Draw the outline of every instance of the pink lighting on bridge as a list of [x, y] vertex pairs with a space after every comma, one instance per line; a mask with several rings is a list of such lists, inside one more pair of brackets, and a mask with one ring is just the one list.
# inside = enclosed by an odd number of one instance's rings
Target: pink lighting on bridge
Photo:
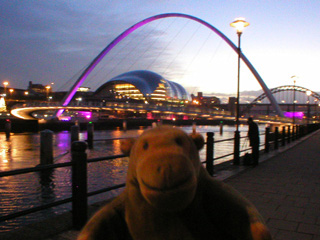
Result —
[[78, 113], [78, 117], [83, 117], [87, 119], [91, 119], [92, 117], [92, 112], [88, 111], [79, 111]]
[[[142, 26], [148, 23], [159, 19], [173, 17], [177, 17], [186, 18], [197, 22], [207, 27], [214, 32], [220, 37], [238, 54], [238, 49], [235, 44], [221, 32], [216, 28], [210, 24], [196, 17], [190, 15], [178, 13], [166, 13], [153, 16], [145, 19], [135, 24], [123, 32], [116, 38], [105, 48], [100, 52], [98, 56], [94, 59], [84, 71], [66, 95], [62, 102], [62, 106], [67, 106], [75, 94], [77, 90], [85, 80], [88, 76], [104, 57], [114, 47], [122, 40], [131, 33]], [[241, 51], [240, 56], [245, 63], [251, 71], [259, 83], [269, 99], [274, 108], [275, 108], [278, 115], [283, 116], [283, 114], [280, 108], [272, 94], [258, 73], [253, 66]], [[56, 114], [57, 118], [63, 113], [64, 109], [60, 109]]]
[[294, 118], [303, 119], [304, 115], [304, 113], [302, 112], [284, 112], [285, 117], [292, 118]]

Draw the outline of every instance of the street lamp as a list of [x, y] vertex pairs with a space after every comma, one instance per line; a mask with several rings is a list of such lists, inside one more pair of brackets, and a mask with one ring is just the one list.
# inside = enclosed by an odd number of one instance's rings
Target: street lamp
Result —
[[235, 28], [237, 30], [238, 40], [238, 68], [237, 89], [237, 95], [236, 116], [236, 129], [235, 133], [234, 154], [234, 162], [235, 166], [240, 164], [240, 160], [239, 156], [240, 152], [240, 140], [239, 125], [240, 105], [240, 69], [241, 49], [241, 36], [243, 31], [245, 27], [249, 26], [249, 25], [248, 21], [247, 23], [244, 18], [236, 18], [231, 24], [230, 22], [230, 26]]
[[46, 98], [48, 102], [49, 91], [51, 88], [51, 86], [47, 85], [46, 87], [45, 85], [46, 91]]
[[4, 94], [6, 97], [6, 89], [9, 84], [8, 80], [7, 82], [6, 80], [4, 83], [3, 81], [4, 89]]
[[12, 98], [12, 94], [14, 91], [14, 89], [9, 89], [10, 95], [11, 100]]
[[308, 100], [307, 115], [307, 124], [309, 124], [310, 114], [310, 97], [312, 93], [309, 89], [307, 92], [306, 90], [306, 95], [308, 96]]
[[295, 111], [296, 95], [296, 89], [295, 85], [296, 87], [296, 82], [297, 78], [296, 76], [292, 76], [291, 79], [292, 79], [294, 83], [294, 87], [293, 91], [294, 89], [293, 100], [293, 115], [292, 113], [293, 119], [293, 126], [295, 123]]

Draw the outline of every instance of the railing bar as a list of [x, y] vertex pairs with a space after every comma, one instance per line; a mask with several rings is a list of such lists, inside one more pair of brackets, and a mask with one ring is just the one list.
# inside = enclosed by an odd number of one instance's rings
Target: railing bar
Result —
[[234, 139], [235, 138], [228, 138], [230, 139], [225, 139], [214, 141], [214, 143], [217, 143], [226, 141], [230, 141]]
[[122, 154], [118, 155], [108, 156], [103, 157], [93, 158], [87, 160], [88, 163], [96, 162], [106, 160], [111, 160], [119, 158], [127, 157], [126, 155]]
[[110, 141], [117, 140], [128, 139], [128, 137], [124, 138], [117, 138], [103, 139], [95, 139], [91, 141]]
[[44, 170], [50, 170], [56, 168], [64, 167], [68, 167], [72, 165], [72, 163], [71, 162], [67, 162], [65, 163], [51, 164], [40, 166], [38, 166], [30, 168], [18, 169], [9, 171], [1, 172], [0, 173], [0, 177], [4, 177], [9, 176], [23, 174], [34, 172], [36, 172]]
[[240, 152], [243, 152], [251, 150], [251, 148], [247, 148], [247, 149], [240, 150]]
[[72, 200], [72, 198], [68, 198], [66, 199], [61, 200], [51, 203], [47, 204], [32, 208], [24, 210], [14, 213], [4, 216], [0, 216], [0, 222], [8, 220], [26, 215], [33, 213], [53, 207], [71, 202]]
[[233, 153], [232, 153], [225, 155], [214, 158], [214, 161], [219, 159], [227, 157], [233, 155]]
[[87, 194], [88, 197], [99, 194], [109, 191], [121, 188], [125, 186], [126, 184], [124, 183], [122, 184], [117, 185], [110, 187], [109, 187], [102, 189], [91, 192]]

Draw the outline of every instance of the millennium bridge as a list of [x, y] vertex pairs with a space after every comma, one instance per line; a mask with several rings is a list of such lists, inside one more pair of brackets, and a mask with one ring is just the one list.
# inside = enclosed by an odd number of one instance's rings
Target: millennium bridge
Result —
[[[235, 115], [234, 110], [219, 108], [211, 109], [198, 106], [186, 105], [180, 106], [171, 104], [145, 104], [109, 102], [74, 102], [73, 98], [81, 84], [87, 79], [90, 74], [106, 55], [120, 42], [137, 29], [149, 23], [160, 19], [169, 18], [184, 18], [198, 23], [206, 27], [213, 32], [225, 42], [239, 57], [246, 65], [262, 88], [263, 94], [250, 103], [242, 104], [240, 99], [240, 118], [243, 117], [253, 116], [257, 119], [264, 120], [286, 122], [291, 122], [293, 117], [293, 119], [299, 121], [303, 118], [313, 118], [314, 122], [318, 120], [318, 104], [320, 101], [320, 97], [317, 93], [305, 88], [294, 85], [281, 86], [270, 90], [259, 74], [247, 58], [234, 43], [215, 27], [199, 18], [190, 15], [178, 13], [166, 13], [153, 16], [145, 19], [133, 25], [119, 35], [98, 54], [79, 76], [61, 102], [57, 103], [50, 102], [37, 104], [38, 103], [26, 103], [14, 106], [11, 112], [14, 116], [24, 119], [42, 119], [46, 120], [53, 119], [66, 119], [68, 116], [64, 118], [59, 118], [64, 112], [73, 111], [89, 111], [86, 116], [92, 116], [92, 113], [98, 112], [98, 119], [105, 116], [112, 117], [114, 112], [133, 113], [132, 115], [145, 115], [144, 117], [148, 118], [195, 119], [193, 118], [216, 119], [235, 119]], [[281, 92], [293, 92], [293, 96], [291, 106], [288, 100], [281, 100]], [[254, 114], [254, 108], [264, 105], [267, 106], [267, 111]], [[296, 101], [296, 93], [302, 93], [309, 101]], [[300, 116], [294, 116], [297, 107], [308, 108], [301, 111], [307, 113]], [[284, 114], [284, 111], [291, 112], [291, 116]], [[276, 99], [275, 94], [280, 94], [280, 98]], [[268, 99], [267, 103], [262, 102], [263, 99]], [[313, 114], [310, 113], [313, 108]], [[286, 105], [286, 109], [282, 108]], [[241, 105], [246, 105], [242, 108]]]

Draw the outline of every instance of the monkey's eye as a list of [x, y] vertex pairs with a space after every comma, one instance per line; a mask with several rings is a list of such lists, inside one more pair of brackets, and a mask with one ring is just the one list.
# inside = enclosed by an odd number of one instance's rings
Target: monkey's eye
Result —
[[143, 145], [143, 149], [146, 150], [147, 150], [149, 146], [148, 142], [145, 142]]
[[181, 138], [177, 137], [176, 139], [175, 137], [175, 143], [176, 141], [177, 145], [182, 146], [183, 144], [183, 140]]

